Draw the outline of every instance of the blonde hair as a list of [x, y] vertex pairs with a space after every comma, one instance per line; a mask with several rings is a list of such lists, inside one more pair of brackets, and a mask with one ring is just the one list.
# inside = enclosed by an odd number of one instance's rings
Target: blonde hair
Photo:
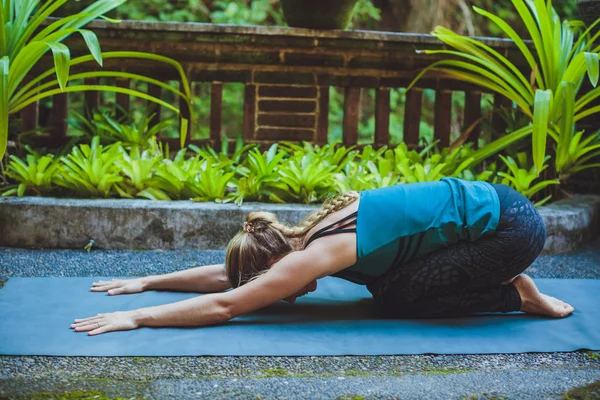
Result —
[[226, 253], [226, 269], [230, 283], [233, 288], [240, 286], [253, 280], [268, 270], [270, 261], [284, 256], [294, 251], [289, 239], [301, 237], [321, 221], [329, 215], [344, 208], [358, 199], [360, 195], [356, 192], [347, 192], [328, 199], [319, 210], [312, 213], [302, 222], [297, 226], [289, 227], [279, 222], [273, 213], [260, 211], [254, 211], [248, 214], [243, 230], [234, 236], [229, 243]]

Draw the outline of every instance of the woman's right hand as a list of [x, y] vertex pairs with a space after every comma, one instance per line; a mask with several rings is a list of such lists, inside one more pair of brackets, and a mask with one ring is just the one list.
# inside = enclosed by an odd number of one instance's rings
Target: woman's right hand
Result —
[[109, 295], [130, 294], [143, 292], [145, 289], [145, 283], [143, 278], [137, 278], [133, 279], [125, 280], [114, 279], [110, 281], [103, 281], [93, 282], [92, 286], [90, 290], [93, 292], [108, 292]]

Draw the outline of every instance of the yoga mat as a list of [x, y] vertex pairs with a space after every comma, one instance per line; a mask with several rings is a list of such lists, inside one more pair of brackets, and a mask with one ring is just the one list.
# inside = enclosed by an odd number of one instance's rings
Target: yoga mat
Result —
[[399, 320], [386, 318], [370, 299], [370, 295], [364, 287], [335, 278], [320, 279], [317, 291], [298, 300], [296, 304], [278, 303], [255, 313], [236, 318], [225, 325], [194, 328], [149, 328], [91, 336], [73, 331], [69, 327], [73, 320], [111, 311], [122, 311], [183, 300], [198, 295], [189, 293], [155, 292], [114, 296], [89, 291], [92, 281], [108, 277], [76, 278], [11, 278], [0, 292], [0, 355], [89, 356], [195, 356], [208, 355], [231, 356], [383, 355], [400, 354], [471, 354], [572, 351], [580, 349], [600, 350], [600, 280], [559, 279], [536, 279], [541, 291], [571, 303], [576, 309], [574, 315], [564, 319], [553, 319], [516, 313], [476, 315], [462, 318], [418, 320]]

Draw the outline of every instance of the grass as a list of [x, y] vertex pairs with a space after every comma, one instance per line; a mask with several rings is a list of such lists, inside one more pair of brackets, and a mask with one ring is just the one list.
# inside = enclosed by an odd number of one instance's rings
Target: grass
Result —
[[563, 400], [600, 400], [600, 381], [597, 381], [590, 384], [572, 389], [567, 392], [563, 395]]
[[263, 370], [261, 375], [265, 377], [290, 377], [291, 375], [288, 371], [282, 368], [276, 368], [274, 369], [267, 369]]

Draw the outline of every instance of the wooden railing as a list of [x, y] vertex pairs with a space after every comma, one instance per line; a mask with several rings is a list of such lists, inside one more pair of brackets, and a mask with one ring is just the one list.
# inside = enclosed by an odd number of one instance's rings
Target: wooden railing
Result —
[[[444, 44], [429, 35], [358, 31], [318, 31], [272, 27], [243, 27], [188, 23], [164, 23], [125, 21], [119, 24], [95, 22], [89, 26], [98, 34], [103, 51], [145, 51], [170, 57], [181, 62], [191, 82], [210, 82], [210, 139], [198, 144], [220, 145], [222, 130], [223, 85], [234, 82], [244, 84], [243, 139], [248, 142], [268, 143], [284, 140], [323, 143], [327, 142], [330, 86], [343, 88], [344, 95], [343, 142], [348, 145], [357, 144], [361, 89], [375, 89], [375, 125], [372, 144], [383, 145], [390, 142], [390, 89], [405, 88], [421, 69], [439, 59], [438, 55], [417, 54], [417, 49], [442, 49]], [[444, 147], [451, 143], [452, 97], [458, 92], [465, 92], [463, 131], [481, 118], [484, 89], [430, 74], [405, 94], [403, 140], [411, 147], [419, 142], [424, 89], [435, 89], [434, 118], [434, 135]], [[171, 67], [159, 63], [106, 59], [105, 69], [141, 73], [163, 81], [178, 80], [177, 72]], [[67, 130], [66, 119], [69, 112], [69, 98], [65, 95], [54, 96], [49, 124], [55, 127], [49, 142], [54, 145], [64, 142]], [[510, 40], [485, 39], [486, 44], [500, 52], [521, 67], [518, 51]], [[34, 105], [22, 111], [23, 130], [37, 128], [39, 107]], [[92, 110], [100, 104], [98, 93], [89, 92], [85, 96], [85, 105]], [[73, 38], [68, 43], [74, 55], [86, 53], [82, 40]], [[117, 101], [124, 109], [130, 108], [130, 97], [118, 94]], [[491, 122], [496, 130], [503, 131], [503, 120], [496, 114]], [[152, 85], [147, 89], [150, 95], [161, 97], [160, 87]], [[508, 104], [507, 100], [496, 94], [493, 103], [498, 107]], [[480, 133], [479, 125], [468, 138], [475, 142]], [[127, 88], [131, 84], [126, 79], [114, 83]], [[94, 84], [97, 79], [90, 79], [85, 83]], [[85, 68], [99, 68], [91, 64]], [[181, 103], [182, 112], [187, 108]]]

